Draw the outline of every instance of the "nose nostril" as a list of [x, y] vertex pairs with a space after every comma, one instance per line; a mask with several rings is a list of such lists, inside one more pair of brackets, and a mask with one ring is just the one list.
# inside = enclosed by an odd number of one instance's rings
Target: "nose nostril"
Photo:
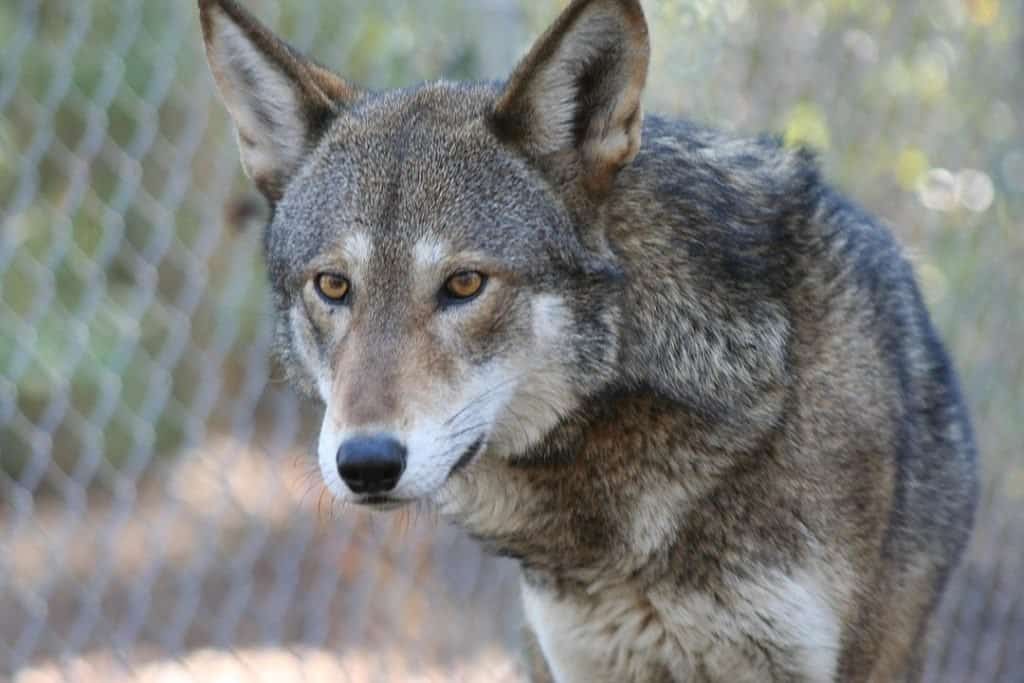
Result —
[[382, 493], [393, 490], [398, 483], [405, 468], [406, 448], [393, 437], [382, 435], [356, 437], [348, 440], [339, 448], [337, 456], [338, 472], [342, 479], [353, 492], [359, 494], [369, 493], [373, 494]]

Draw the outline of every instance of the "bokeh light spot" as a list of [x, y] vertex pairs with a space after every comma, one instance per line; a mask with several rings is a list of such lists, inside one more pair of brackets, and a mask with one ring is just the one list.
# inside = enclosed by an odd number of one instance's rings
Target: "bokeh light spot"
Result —
[[981, 26], [990, 26], [994, 24], [1000, 13], [1000, 4], [999, 0], [966, 0], [967, 12], [969, 19], [974, 23]]
[[809, 146], [823, 150], [828, 149], [830, 145], [830, 133], [824, 112], [816, 105], [810, 102], [804, 102], [792, 109], [787, 117], [784, 139], [786, 145], [790, 147]]
[[906, 147], [898, 154], [895, 164], [895, 174], [900, 185], [909, 190], [915, 188], [929, 168], [929, 162], [927, 156], [921, 149], [913, 147]]
[[942, 168], [934, 168], [927, 172], [921, 179], [917, 188], [919, 199], [926, 208], [939, 211], [950, 211], [954, 209], [957, 203], [956, 188], [956, 177], [949, 170]]
[[956, 192], [959, 203], [970, 211], [982, 212], [988, 209], [994, 201], [995, 195], [994, 185], [989, 175], [985, 172], [974, 169], [966, 169], [958, 173], [956, 179]]

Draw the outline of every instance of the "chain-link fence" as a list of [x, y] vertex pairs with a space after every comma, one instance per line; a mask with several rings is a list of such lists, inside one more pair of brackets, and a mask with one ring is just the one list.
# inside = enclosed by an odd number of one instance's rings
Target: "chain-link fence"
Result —
[[[294, 399], [269, 356], [269, 311], [258, 247], [262, 206], [239, 177], [237, 151], [204, 63], [194, 3], [179, 0], [0, 0], [0, 675], [17, 681], [214, 680], [472, 681], [519, 680], [514, 653], [520, 617], [514, 567], [481, 555], [473, 544], [429, 515], [374, 516], [336, 508], [322, 492], [310, 447], [317, 430], [317, 410]], [[819, 148], [829, 176], [891, 224], [913, 250], [927, 298], [957, 361], [974, 415], [983, 459], [984, 497], [973, 545], [939, 613], [939, 638], [929, 661], [929, 681], [1024, 681], [1024, 223], [1024, 2], [1020, 0], [648, 0], [655, 50], [648, 107], [749, 131], [772, 130]], [[433, 77], [500, 77], [561, 3], [439, 0], [250, 0], [251, 7], [295, 42], [358, 83], [381, 88]]]

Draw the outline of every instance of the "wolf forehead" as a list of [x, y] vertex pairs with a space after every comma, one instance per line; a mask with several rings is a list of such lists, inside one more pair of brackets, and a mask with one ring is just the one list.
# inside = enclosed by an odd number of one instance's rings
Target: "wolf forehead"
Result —
[[484, 121], [497, 95], [497, 85], [440, 82], [379, 94], [367, 94], [352, 107], [338, 113], [274, 207], [265, 243], [272, 279], [283, 285], [292, 272], [290, 264], [307, 263], [342, 244], [354, 232], [360, 232], [379, 248], [409, 251], [418, 243], [439, 243], [449, 252], [478, 251], [505, 261], [510, 267], [538, 265], [537, 259], [571, 261], [577, 249], [569, 215], [540, 174], [519, 156], [499, 143]]

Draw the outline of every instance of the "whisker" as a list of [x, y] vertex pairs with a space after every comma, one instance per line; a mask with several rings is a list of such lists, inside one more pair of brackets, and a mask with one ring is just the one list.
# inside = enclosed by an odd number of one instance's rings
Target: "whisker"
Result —
[[487, 424], [483, 422], [478, 422], [478, 423], [459, 430], [448, 435], [445, 436], [448, 441], [455, 441], [465, 434], [482, 429]]
[[486, 389], [476, 396], [468, 400], [465, 406], [445, 421], [442, 426], [447, 427], [467, 410], [478, 402], [484, 399], [484, 398], [523, 376], [525, 373], [520, 374], [509, 377], [493, 386]]

